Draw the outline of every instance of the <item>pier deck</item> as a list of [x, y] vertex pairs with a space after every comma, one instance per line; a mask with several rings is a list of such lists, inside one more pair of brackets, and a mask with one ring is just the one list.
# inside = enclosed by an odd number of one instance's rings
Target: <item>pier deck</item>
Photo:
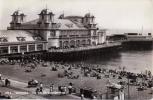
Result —
[[119, 42], [114, 42], [112, 43], [108, 43], [100, 45], [94, 46], [90, 46], [75, 48], [61, 49], [54, 49], [48, 50], [49, 52], [54, 53], [59, 53], [57, 52], [62, 53], [75, 52], [86, 51], [93, 50], [107, 48], [114, 47], [118, 46], [116, 47], [121, 46], [121, 43]]

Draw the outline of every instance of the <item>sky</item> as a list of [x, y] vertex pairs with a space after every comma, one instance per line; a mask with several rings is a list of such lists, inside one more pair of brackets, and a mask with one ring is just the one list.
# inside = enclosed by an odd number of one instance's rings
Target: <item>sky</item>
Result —
[[47, 7], [49, 9], [55, 14], [58, 16], [63, 13], [66, 15], [79, 15], [84, 16], [85, 14], [90, 12], [92, 14], [96, 17], [96, 22], [99, 26], [100, 28], [115, 29], [132, 29], [143, 30], [141, 29], [153, 30], [153, 0], [0, 0], [0, 29], [6, 29], [7, 25], [8, 27], [11, 20], [11, 16], [10, 15], [16, 10], [20, 10], [25, 14], [27, 15], [26, 18], [27, 21], [30, 20], [37, 18], [41, 10]]

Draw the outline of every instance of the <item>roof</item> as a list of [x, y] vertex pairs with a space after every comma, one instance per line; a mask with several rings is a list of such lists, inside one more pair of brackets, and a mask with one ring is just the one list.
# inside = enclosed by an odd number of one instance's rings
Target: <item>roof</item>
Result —
[[24, 23], [22, 24], [37, 24], [37, 23], [39, 19], [35, 19]]
[[85, 13], [85, 17], [94, 17], [91, 13], [87, 13], [86, 15]]
[[25, 16], [23, 12], [20, 10], [15, 11], [12, 15], [17, 15], [15, 16], [21, 15]]
[[39, 15], [40, 15], [44, 14], [42, 15], [46, 14], [49, 15], [47, 14], [53, 15], [55, 14], [51, 13], [53, 12], [48, 9], [43, 9], [40, 13]]
[[30, 42], [35, 41], [39, 41], [33, 37], [36, 37], [32, 34], [26, 31], [18, 30], [0, 30], [0, 38], [6, 38], [7, 40], [7, 42], [22, 42], [18, 40], [19, 37], [23, 37], [25, 40], [25, 42], [27, 42], [30, 41], [28, 42], [32, 41]]
[[60, 25], [59, 29], [85, 29], [85, 27], [84, 26], [80, 27], [82, 26], [78, 27], [80, 26], [76, 23], [75, 23], [68, 19], [59, 19], [55, 20], [56, 23], [60, 23]]
[[[86, 29], [83, 24], [78, 22], [72, 21], [68, 19], [58, 19], [58, 18], [53, 21], [56, 23], [57, 23], [58, 29]], [[23, 23], [23, 25], [28, 25], [33, 24], [31, 25], [36, 25], [39, 20], [40, 19], [35, 19], [33, 20], [32, 20], [28, 22]]]
[[75, 15], [71, 16], [66, 16], [63, 18], [83, 18], [83, 16], [80, 16]]

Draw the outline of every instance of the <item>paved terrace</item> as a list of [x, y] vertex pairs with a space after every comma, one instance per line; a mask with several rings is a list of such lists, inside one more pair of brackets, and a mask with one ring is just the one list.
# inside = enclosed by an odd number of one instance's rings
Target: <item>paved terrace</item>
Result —
[[71, 52], [76, 52], [83, 51], [94, 50], [98, 49], [107, 48], [119, 46], [121, 46], [121, 42], [111, 42], [113, 43], [108, 43], [100, 45], [94, 46], [89, 46], [76, 48], [62, 49], [52, 49], [48, 51], [51, 52], [58, 52], [62, 53]]

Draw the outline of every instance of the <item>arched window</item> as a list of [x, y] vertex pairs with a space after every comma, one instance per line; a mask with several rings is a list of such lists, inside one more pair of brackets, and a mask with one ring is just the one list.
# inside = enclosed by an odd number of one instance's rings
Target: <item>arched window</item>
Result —
[[84, 47], [86, 44], [86, 40], [82, 40], [81, 43]]
[[75, 42], [76, 41], [72, 40], [70, 42], [70, 47], [75, 47]]
[[77, 40], [76, 42], [76, 46], [79, 47], [80, 45], [80, 40]]
[[0, 37], [0, 42], [8, 42], [8, 41], [7, 37]]
[[60, 48], [64, 47], [63, 46], [62, 41], [60, 41], [59, 44]]
[[96, 42], [94, 41], [93, 40], [92, 45], [96, 46]]
[[91, 45], [91, 40], [89, 38], [87, 41], [88, 46], [89, 45]]
[[16, 37], [18, 41], [26, 41], [26, 38], [25, 40], [26, 37]]
[[64, 41], [63, 43], [63, 47], [66, 48], [70, 47], [69, 46], [69, 42], [68, 41]]

